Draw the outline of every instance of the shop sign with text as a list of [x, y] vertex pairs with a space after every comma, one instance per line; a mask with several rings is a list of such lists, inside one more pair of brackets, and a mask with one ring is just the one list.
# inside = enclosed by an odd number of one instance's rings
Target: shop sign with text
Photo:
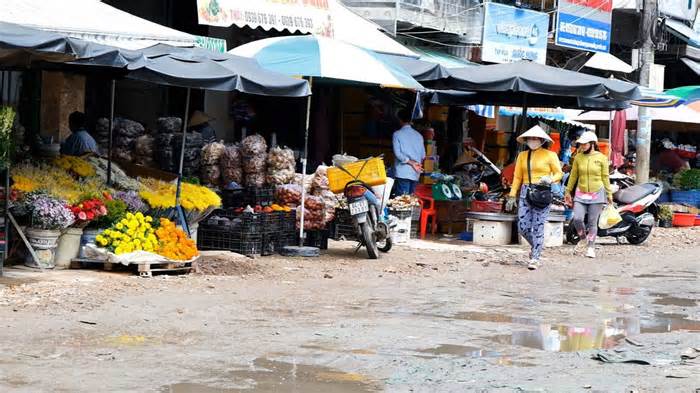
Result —
[[482, 41], [482, 60], [487, 62], [502, 63], [516, 62], [522, 60], [528, 60], [543, 64], [546, 62], [547, 39], [549, 24], [549, 16], [545, 13], [522, 9], [495, 3], [485, 3], [484, 26]]
[[275, 29], [279, 31], [286, 30], [293, 32], [309, 33], [333, 38], [333, 26], [329, 3], [336, 0], [197, 0], [199, 24], [226, 27], [233, 25], [241, 27], [261, 28], [265, 30]]
[[559, 4], [557, 16], [556, 37], [555, 43], [559, 46], [594, 52], [609, 53], [611, 29], [612, 0], [559, 0]]

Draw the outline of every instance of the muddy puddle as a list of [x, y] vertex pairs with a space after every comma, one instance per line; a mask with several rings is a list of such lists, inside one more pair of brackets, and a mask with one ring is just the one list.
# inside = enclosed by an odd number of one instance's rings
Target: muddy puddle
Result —
[[326, 367], [295, 364], [260, 358], [255, 360], [249, 369], [233, 371], [216, 377], [222, 381], [220, 386], [230, 386], [225, 388], [194, 383], [179, 383], [164, 387], [160, 392], [169, 393], [226, 393], [251, 392], [261, 393], [284, 392], [315, 393], [337, 392], [342, 393], [352, 393], [375, 392], [380, 390], [380, 386], [366, 376], [361, 374], [342, 372], [338, 370]]
[[686, 298], [671, 296], [667, 294], [663, 293], [652, 293], [649, 295], [657, 298], [652, 303], [659, 305], [673, 306], [686, 307], [693, 307], [698, 305], [698, 300]]
[[[456, 314], [452, 318], [472, 321], [514, 324], [531, 326], [529, 329], [516, 329], [512, 333], [493, 336], [487, 339], [500, 344], [531, 348], [553, 352], [571, 352], [616, 347], [625, 337], [648, 333], [664, 333], [678, 331], [700, 332], [700, 321], [688, 319], [686, 315], [657, 313], [651, 316], [642, 318], [631, 316], [610, 318], [588, 326], [582, 326], [571, 324], [546, 324], [532, 318], [521, 318], [504, 314], [483, 312], [466, 312]], [[470, 352], [471, 347], [464, 347], [464, 356], [474, 357], [481, 349], [475, 348]], [[448, 353], [458, 349], [444, 346], [436, 348], [434, 353], [446, 348]]]

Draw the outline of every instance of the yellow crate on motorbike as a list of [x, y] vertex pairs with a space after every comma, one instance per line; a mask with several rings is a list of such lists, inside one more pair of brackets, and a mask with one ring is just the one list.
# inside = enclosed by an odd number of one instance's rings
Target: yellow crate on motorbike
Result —
[[370, 186], [375, 186], [385, 184], [387, 178], [385, 165], [382, 158], [378, 157], [342, 165], [342, 169], [339, 167], [329, 167], [327, 173], [330, 190], [334, 193], [342, 193], [348, 183], [357, 180], [361, 181]]

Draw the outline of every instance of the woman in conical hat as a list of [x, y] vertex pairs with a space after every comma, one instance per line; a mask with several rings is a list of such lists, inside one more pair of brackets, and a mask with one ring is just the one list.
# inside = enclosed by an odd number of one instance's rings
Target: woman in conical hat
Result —
[[541, 256], [544, 245], [544, 227], [550, 211], [550, 204], [542, 206], [542, 203], [527, 196], [532, 192], [544, 190], [552, 184], [560, 181], [563, 175], [558, 157], [554, 152], [547, 150], [547, 144], [554, 142], [540, 126], [534, 126], [516, 139], [519, 143], [527, 145], [527, 149], [519, 154], [516, 161], [513, 183], [505, 209], [512, 212], [518, 205], [518, 227], [520, 234], [524, 237], [531, 247], [528, 269], [535, 270], [541, 266]]

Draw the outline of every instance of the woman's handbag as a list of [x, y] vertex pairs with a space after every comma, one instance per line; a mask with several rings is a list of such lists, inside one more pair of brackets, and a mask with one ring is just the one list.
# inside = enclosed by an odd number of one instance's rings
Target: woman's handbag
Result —
[[549, 206], [552, 202], [553, 197], [552, 194], [551, 185], [532, 184], [531, 173], [531, 158], [532, 150], [528, 150], [527, 162], [528, 178], [529, 186], [527, 190], [526, 199], [530, 206], [537, 208], [543, 209]]

